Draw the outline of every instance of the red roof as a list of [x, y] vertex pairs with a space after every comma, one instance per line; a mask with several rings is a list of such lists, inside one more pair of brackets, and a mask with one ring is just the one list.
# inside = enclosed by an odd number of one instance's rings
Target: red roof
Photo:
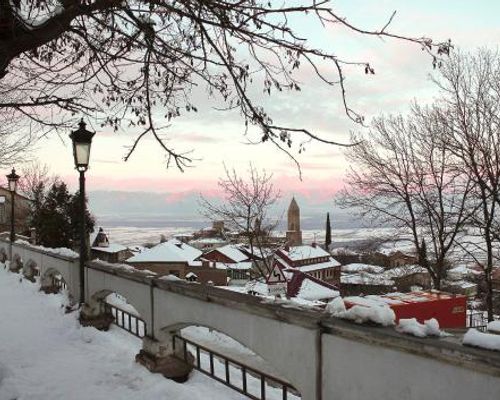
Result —
[[295, 269], [287, 269], [286, 272], [291, 272], [292, 276], [288, 283], [287, 288], [287, 296], [292, 297], [296, 297], [301, 289], [302, 285], [305, 280], [309, 280], [328, 289], [334, 290], [338, 291], [339, 290], [336, 286], [323, 281], [312, 276]]

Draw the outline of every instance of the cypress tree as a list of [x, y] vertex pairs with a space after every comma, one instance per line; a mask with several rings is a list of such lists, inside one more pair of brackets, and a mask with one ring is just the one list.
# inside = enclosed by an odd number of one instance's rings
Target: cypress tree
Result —
[[331, 227], [329, 213], [327, 213], [326, 225], [325, 244], [325, 249], [328, 250], [330, 245], [331, 245]]

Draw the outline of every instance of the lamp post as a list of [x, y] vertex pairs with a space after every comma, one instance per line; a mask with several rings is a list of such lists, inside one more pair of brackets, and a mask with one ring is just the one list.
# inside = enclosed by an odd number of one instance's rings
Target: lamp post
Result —
[[79, 258], [80, 262], [80, 304], [83, 305], [85, 301], [84, 288], [85, 290], [84, 279], [85, 276], [84, 271], [85, 262], [87, 258], [86, 233], [86, 215], [85, 192], [85, 173], [88, 168], [90, 155], [91, 141], [96, 132], [91, 132], [86, 129], [86, 125], [82, 119], [79, 124], [79, 128], [75, 131], [71, 132], [70, 137], [73, 144], [73, 152], [75, 167], [79, 172], [79, 188], [81, 216], [80, 227], [80, 254]]
[[8, 180], [8, 184], [9, 190], [11, 194], [11, 220], [10, 239], [11, 247], [15, 240], [15, 194], [17, 186], [17, 181], [19, 180], [20, 176], [16, 174], [14, 167], [10, 174], [6, 176]]

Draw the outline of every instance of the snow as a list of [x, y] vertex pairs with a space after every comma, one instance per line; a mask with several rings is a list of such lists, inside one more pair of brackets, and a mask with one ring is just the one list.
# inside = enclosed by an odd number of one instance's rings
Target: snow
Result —
[[239, 262], [247, 260], [248, 258], [237, 246], [230, 244], [223, 246], [216, 249], [213, 251], [217, 251], [221, 253], [227, 257], [235, 262]]
[[[322, 257], [331, 257], [331, 255], [319, 246], [301, 245], [303, 246], [296, 246], [290, 247], [288, 251], [284, 249], [279, 250], [290, 259], [293, 261], [297, 261], [306, 259]], [[336, 265], [340, 265], [337, 261]]]
[[150, 249], [145, 250], [128, 259], [127, 262], [184, 262], [191, 263], [203, 253], [199, 250], [175, 239], [170, 240], [159, 244]]
[[385, 270], [383, 267], [374, 265], [359, 263], [352, 263], [341, 266], [341, 271], [347, 273], [354, 273], [365, 272], [375, 274], [379, 274], [384, 272]]
[[341, 294], [339, 292], [326, 287], [315, 282], [310, 279], [305, 279], [302, 284], [298, 293], [297, 297], [307, 300], [317, 300], [333, 298], [337, 297]]
[[418, 337], [436, 336], [439, 337], [444, 335], [444, 332], [441, 331], [437, 320], [433, 318], [429, 320], [424, 321], [424, 324], [419, 323], [414, 317], [410, 319], [400, 319], [396, 329], [398, 332], [412, 335]]
[[325, 310], [336, 317], [353, 321], [360, 324], [370, 322], [385, 326], [391, 326], [395, 324], [396, 317], [394, 312], [390, 307], [385, 304], [370, 301], [360, 297], [362, 304], [357, 304], [346, 310], [345, 304], [342, 298], [338, 297], [327, 304]]
[[418, 273], [421, 274], [428, 274], [428, 271], [424, 268], [418, 265], [404, 265], [406, 266], [402, 266], [391, 269], [384, 272], [384, 275], [388, 278], [396, 278], [403, 277]]
[[106, 333], [89, 327], [85, 328], [79, 325], [77, 312], [65, 314], [63, 305], [68, 301], [61, 295], [47, 295], [40, 292], [38, 286], [0, 268], [0, 318], [2, 322], [0, 332], [0, 400], [20, 399], [81, 400], [107, 400], [111, 399], [130, 400], [156, 400], [161, 399], [190, 400], [215, 399], [234, 400], [243, 398], [240, 394], [194, 370], [186, 384], [179, 384], [151, 372], [133, 361], [141, 346], [141, 340], [114, 326]]
[[495, 320], [497, 321], [492, 321], [488, 323], [487, 328], [488, 331], [493, 333], [500, 334], [500, 320]]
[[331, 268], [335, 267], [340, 265], [337, 261], [332, 258], [328, 261], [319, 263], [317, 263], [304, 266], [300, 266], [296, 267], [298, 269], [303, 272], [307, 272], [314, 271]]
[[355, 305], [345, 311], [335, 311], [332, 315], [336, 317], [353, 321], [359, 324], [368, 323], [370, 322], [384, 326], [392, 326], [395, 322], [395, 313], [390, 307], [386, 306], [367, 307], [360, 305]]
[[231, 263], [215, 262], [214, 264], [216, 269], [221, 269], [242, 270], [248, 270], [252, 269], [253, 263], [251, 262], [245, 262]]
[[174, 275], [170, 274], [169, 275], [163, 276], [157, 279], [159, 279], [167, 281], [183, 281], [182, 279]]
[[104, 247], [99, 246], [95, 246], [91, 248], [94, 250], [110, 253], [116, 253], [118, 252], [127, 250], [127, 247], [123, 245], [116, 243], [109, 243], [109, 245]]
[[486, 349], [500, 351], [500, 335], [485, 333], [480, 332], [474, 329], [469, 329], [463, 338], [463, 344], [469, 346], [478, 347]]
[[343, 273], [341, 275], [341, 283], [344, 284], [370, 285], [395, 286], [394, 280], [388, 278], [383, 275], [377, 274], [373, 274], [365, 272], [361, 272], [357, 274], [351, 274], [347, 275]]
[[345, 303], [341, 297], [336, 297], [327, 304], [325, 308], [325, 311], [333, 315], [338, 315], [336, 314], [342, 313], [346, 311]]
[[60, 247], [62, 248], [50, 248], [39, 245], [33, 245], [30, 243], [26, 241], [22, 240], [17, 240], [17, 243], [22, 244], [26, 246], [35, 250], [39, 250], [44, 251], [44, 252], [69, 258], [78, 258], [79, 254], [76, 252], [68, 248]]

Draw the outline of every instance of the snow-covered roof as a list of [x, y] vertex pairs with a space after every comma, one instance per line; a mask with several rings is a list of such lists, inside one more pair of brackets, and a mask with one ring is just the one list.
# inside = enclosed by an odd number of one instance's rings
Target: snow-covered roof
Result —
[[469, 282], [464, 280], [459, 280], [457, 281], [446, 281], [442, 282], [452, 287], [456, 287], [464, 289], [474, 288], [478, 286], [476, 283]]
[[184, 262], [191, 263], [203, 253], [199, 250], [175, 239], [171, 239], [171, 240], [161, 243], [132, 257], [127, 260], [129, 262]]
[[252, 267], [252, 262], [229, 263], [218, 262], [214, 262], [215, 266], [216, 269], [220, 269], [243, 270], [250, 270]]
[[248, 256], [241, 251], [238, 247], [237, 245], [231, 244], [227, 244], [227, 245], [220, 247], [215, 250], [221, 253], [227, 257], [235, 262], [239, 262], [244, 261], [248, 259]]
[[217, 244], [226, 243], [226, 241], [222, 239], [218, 238], [212, 238], [208, 237], [206, 238], [201, 238], [190, 241], [190, 243], [197, 244]]
[[319, 284], [310, 279], [304, 279], [297, 296], [298, 297], [308, 300], [312, 300], [331, 299], [339, 296], [340, 294], [338, 291]]
[[421, 266], [417, 265], [405, 265], [407, 266], [402, 266], [390, 269], [385, 271], [384, 275], [389, 278], [397, 278], [407, 276], [418, 273], [423, 274], [427, 274], [428, 272], [426, 269]]
[[391, 279], [384, 276], [380, 274], [374, 274], [363, 272], [356, 274], [347, 274], [341, 273], [341, 283], [344, 284], [370, 285], [394, 286], [394, 281]]
[[185, 277], [186, 278], [196, 277], [197, 279], [197, 275], [195, 273], [191, 272], [190, 272], [186, 274]]
[[342, 272], [349, 273], [365, 272], [377, 274], [383, 273], [385, 270], [383, 267], [379, 266], [361, 263], [351, 263], [342, 266], [341, 269]]
[[331, 259], [325, 262], [312, 264], [296, 267], [298, 269], [303, 272], [307, 272], [319, 270], [326, 269], [339, 266], [340, 265], [335, 259], [331, 258]]
[[91, 248], [94, 250], [109, 253], [116, 253], [122, 251], [127, 250], [127, 247], [117, 243], [110, 243], [105, 247], [95, 246]]
[[330, 256], [331, 255], [319, 246], [302, 245], [300, 246], [292, 246], [288, 249], [281, 249], [280, 251], [292, 261], [296, 261], [308, 259], [313, 258]]
[[[279, 250], [276, 255], [276, 261], [280, 263], [285, 269], [292, 268], [296, 268], [303, 272], [310, 272], [340, 266], [340, 263], [336, 260], [327, 252], [319, 247], [305, 245], [301, 246], [290, 247], [289, 251], [283, 250]], [[283, 256], [289, 257], [292, 261], [300, 261], [315, 258], [324, 257], [328, 257], [327, 261], [298, 266], [290, 265]]]

